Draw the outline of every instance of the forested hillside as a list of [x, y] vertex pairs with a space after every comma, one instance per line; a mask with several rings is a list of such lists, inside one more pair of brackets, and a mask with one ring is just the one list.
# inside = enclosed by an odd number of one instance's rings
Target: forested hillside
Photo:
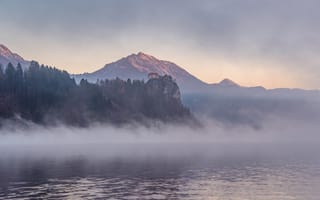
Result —
[[134, 121], [141, 122], [147, 119], [151, 119], [160, 120], [165, 122], [172, 121], [180, 121], [191, 117], [189, 110], [182, 105], [178, 85], [174, 82], [170, 76], [161, 76], [156, 79], [151, 79], [146, 82], [137, 80], [123, 80], [119, 79], [109, 80], [103, 80], [94, 84], [82, 79], [79, 85], [72, 79], [66, 71], [61, 71], [51, 67], [40, 65], [33, 61], [28, 69], [23, 70], [20, 64], [14, 66], [10, 63], [5, 67], [1, 66], [0, 71], [0, 121], [4, 119], [23, 119], [42, 124], [47, 124], [64, 123], [69, 125], [82, 126], [87, 126], [93, 122], [99, 122], [122, 123]]

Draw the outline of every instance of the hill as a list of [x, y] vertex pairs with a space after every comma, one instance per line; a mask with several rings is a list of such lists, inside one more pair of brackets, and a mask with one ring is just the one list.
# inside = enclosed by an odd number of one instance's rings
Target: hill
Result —
[[103, 80], [96, 84], [90, 83], [85, 80], [81, 80], [80, 84], [76, 84], [66, 71], [61, 71], [57, 69], [41, 65], [33, 61], [28, 69], [22, 70], [21, 67], [14, 67], [11, 63], [4, 71], [0, 70], [0, 124], [6, 119], [16, 120], [21, 119], [40, 124], [51, 124], [62, 123], [75, 126], [87, 126], [94, 122], [118, 124], [133, 122], [143, 123], [154, 120], [165, 122], [178, 122], [193, 118], [188, 109], [181, 103], [179, 87], [169, 75], [161, 76], [157, 78], [151, 79], [146, 82], [137, 80], [129, 80], [125, 81], [120, 79]]

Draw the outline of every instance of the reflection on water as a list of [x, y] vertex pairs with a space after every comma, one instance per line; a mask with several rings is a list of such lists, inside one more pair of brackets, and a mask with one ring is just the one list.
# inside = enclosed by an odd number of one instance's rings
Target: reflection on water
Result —
[[234, 158], [227, 156], [223, 158], [214, 158], [201, 161], [194, 159], [164, 159], [148, 158], [131, 161], [119, 159], [94, 161], [82, 158], [70, 158], [64, 161], [52, 159], [24, 160], [2, 160], [0, 167], [1, 182], [0, 199], [130, 199], [217, 199], [221, 200], [230, 199], [235, 200], [240, 199], [269, 200], [284, 200], [289, 199], [318, 200], [320, 196], [320, 164], [317, 159], [307, 159], [297, 158], [283, 159], [283, 157], [272, 158], [268, 156]]

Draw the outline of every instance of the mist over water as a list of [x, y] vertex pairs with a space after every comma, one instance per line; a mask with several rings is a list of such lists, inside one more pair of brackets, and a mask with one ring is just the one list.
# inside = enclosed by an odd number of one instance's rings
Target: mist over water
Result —
[[0, 142], [0, 199], [32, 199], [37, 198], [50, 199], [94, 199], [99, 198], [130, 199], [242, 199], [250, 197], [257, 200], [276, 199], [315, 199], [319, 196], [318, 187], [320, 183], [320, 168], [318, 125], [310, 121], [310, 123], [272, 118], [265, 122], [261, 129], [255, 129], [249, 126], [224, 124], [210, 119], [202, 119], [203, 127], [191, 127], [183, 124], [177, 125], [157, 123], [153, 126], [142, 126], [135, 124], [130, 124], [123, 127], [97, 124], [87, 128], [78, 128], [63, 126], [47, 127], [31, 124], [23, 125], [18, 128], [9, 123], [1, 129]]
[[0, 138], [1, 158], [8, 158], [16, 156], [31, 157], [53, 157], [86, 156], [90, 158], [108, 158], [121, 157], [133, 159], [147, 156], [176, 157], [197, 154], [204, 156], [212, 155], [222, 153], [235, 153], [255, 151], [261, 149], [270, 152], [275, 150], [275, 145], [279, 148], [292, 148], [293, 151], [319, 145], [320, 139], [318, 132], [319, 126], [313, 122], [286, 120], [274, 118], [271, 120], [265, 121], [262, 129], [255, 129], [249, 126], [241, 125], [226, 125], [210, 119], [202, 119], [203, 126], [199, 127], [193, 127], [182, 124], [164, 124], [160, 122], [153, 126], [144, 126], [136, 124], [130, 124], [119, 127], [119, 126], [96, 124], [86, 128], [78, 128], [61, 125], [58, 126], [48, 127], [32, 124], [18, 128], [12, 128], [9, 122], [1, 131]]

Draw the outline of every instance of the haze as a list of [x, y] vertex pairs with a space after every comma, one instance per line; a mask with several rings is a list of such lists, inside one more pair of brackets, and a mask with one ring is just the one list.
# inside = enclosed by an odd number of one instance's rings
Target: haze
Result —
[[320, 141], [317, 131], [319, 127], [316, 122], [299, 121], [291, 119], [287, 119], [271, 118], [263, 122], [263, 128], [259, 129], [254, 129], [249, 126], [241, 125], [227, 126], [211, 119], [204, 119], [203, 127], [192, 128], [191, 126], [160, 124], [156, 126], [147, 127], [135, 124], [130, 124], [121, 127], [117, 127], [110, 125], [101, 125], [97, 124], [87, 128], [80, 128], [68, 127], [63, 125], [52, 127], [44, 127], [27, 122], [29, 126], [18, 126], [14, 122], [12, 126], [10, 121], [7, 121], [0, 134], [0, 149], [2, 153], [1, 159], [20, 157], [25, 158], [66, 158], [78, 156], [84, 156], [84, 158], [124, 158], [131, 159], [164, 157], [165, 158], [172, 158], [217, 156], [225, 154], [251, 153], [264, 152], [280, 154], [284, 150], [300, 153], [311, 149], [313, 153], [316, 146], [317, 149]]
[[270, 88], [279, 87], [319, 88], [320, 60], [316, 53], [320, 51], [319, 29], [318, 23], [319, 15], [319, 1], [311, 0], [304, 1], [294, 0], [265, 0], [259, 1], [245, 0], [235, 1], [231, 0], [223, 1], [214, 0], [192, 1], [165, 0], [161, 1], [138, 0], [134, 1], [126, 0], [113, 0], [109, 1], [95, 0], [59, 0], [55, 1], [43, 0], [0, 0], [0, 41], [27, 59], [37, 60], [42, 63], [55, 66], [73, 73], [91, 72], [106, 64], [133, 53], [142, 51], [163, 59], [173, 61], [206, 82], [217, 82], [225, 78], [229, 78], [243, 85], [249, 86], [260, 85]]

